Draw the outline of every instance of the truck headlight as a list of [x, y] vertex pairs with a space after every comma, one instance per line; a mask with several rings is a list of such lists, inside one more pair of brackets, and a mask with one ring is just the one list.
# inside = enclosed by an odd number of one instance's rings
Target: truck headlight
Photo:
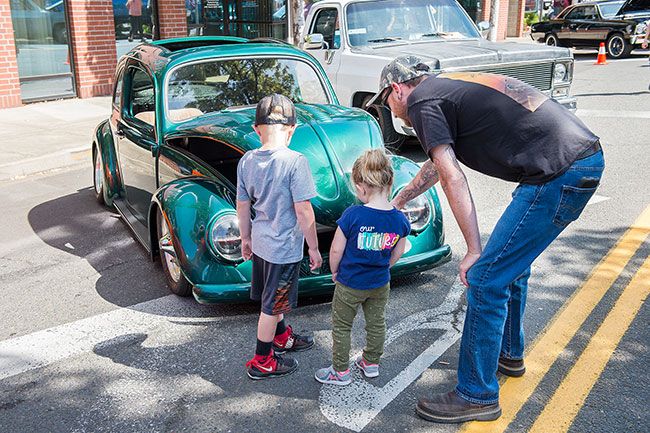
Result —
[[568, 81], [568, 69], [565, 63], [556, 63], [554, 67], [553, 75], [553, 79], [554, 83], [557, 83], [564, 82]]
[[210, 225], [207, 233], [208, 237], [208, 242], [213, 253], [219, 257], [229, 261], [239, 261], [242, 259], [241, 246], [241, 239], [237, 216], [234, 214], [224, 214], [214, 218]]
[[430, 219], [431, 215], [431, 210], [429, 202], [424, 194], [419, 196], [406, 203], [402, 211], [406, 216], [411, 225], [411, 229], [416, 232], [421, 230], [426, 226]]

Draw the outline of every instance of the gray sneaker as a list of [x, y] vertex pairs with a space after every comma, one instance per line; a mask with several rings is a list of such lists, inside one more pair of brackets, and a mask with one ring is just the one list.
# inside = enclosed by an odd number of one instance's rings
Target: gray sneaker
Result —
[[364, 356], [359, 356], [355, 361], [355, 365], [362, 371], [365, 377], [369, 378], [373, 378], [379, 376], [379, 365], [375, 364], [367, 363], [363, 357]]
[[351, 374], [349, 369], [343, 372], [338, 372], [334, 370], [333, 365], [328, 367], [319, 369], [315, 374], [315, 379], [319, 382], [325, 384], [337, 385], [342, 386], [348, 385], [352, 382]]

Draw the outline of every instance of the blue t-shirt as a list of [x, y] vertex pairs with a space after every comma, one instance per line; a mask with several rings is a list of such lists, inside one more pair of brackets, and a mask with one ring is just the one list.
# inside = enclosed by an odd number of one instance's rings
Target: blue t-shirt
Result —
[[361, 205], [356, 205], [345, 210], [337, 223], [347, 240], [346, 246], [338, 270], [337, 281], [348, 287], [361, 290], [378, 288], [390, 282], [390, 273], [389, 269], [391, 252], [399, 240], [407, 236], [410, 232], [410, 224], [404, 214], [395, 208], [391, 210], [380, 210]]

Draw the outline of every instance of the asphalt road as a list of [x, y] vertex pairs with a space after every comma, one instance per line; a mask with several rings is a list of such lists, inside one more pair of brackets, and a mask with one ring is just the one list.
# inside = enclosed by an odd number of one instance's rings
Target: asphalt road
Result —
[[[297, 329], [315, 333], [317, 344], [312, 351], [296, 355], [301, 369], [289, 378], [259, 382], [246, 379], [243, 365], [253, 352], [258, 308], [255, 304], [205, 306], [169, 295], [158, 263], [151, 263], [117, 215], [93, 202], [90, 163], [88, 169], [63, 170], [0, 183], [3, 222], [0, 228], [0, 284], [3, 296], [0, 305], [0, 432], [145, 432], [164, 431], [221, 432], [276, 431], [453, 432], [460, 427], [432, 424], [415, 417], [414, 404], [418, 397], [454, 386], [463, 304], [455, 270], [465, 244], [445, 202], [446, 237], [454, 251], [453, 263], [394, 283], [387, 314], [389, 337], [380, 378], [367, 381], [356, 374], [354, 387], [345, 390], [322, 387], [313, 380], [313, 371], [329, 363], [331, 336], [329, 297], [305, 299], [288, 320]], [[650, 70], [646, 56], [593, 67], [594, 54], [578, 55], [573, 93], [578, 96], [580, 117], [603, 139], [607, 169], [597, 196], [581, 216], [534, 264], [530, 286], [526, 321], [529, 373], [520, 380], [503, 382], [504, 426], [464, 425], [462, 431], [623, 432], [641, 432], [649, 430], [647, 370], [650, 313], [647, 302], [647, 266], [641, 266], [650, 253], [648, 217], [630, 229], [650, 203], [648, 122], [650, 118]], [[514, 185], [467, 171], [485, 240], [507, 203]], [[363, 322], [356, 320], [352, 350], [361, 350]], [[403, 154], [422, 161], [420, 149], [412, 145]], [[572, 400], [561, 391], [582, 389], [583, 399]]]

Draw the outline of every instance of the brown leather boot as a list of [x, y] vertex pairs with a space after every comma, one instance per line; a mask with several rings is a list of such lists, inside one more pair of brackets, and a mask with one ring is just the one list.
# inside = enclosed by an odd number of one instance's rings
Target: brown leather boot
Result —
[[436, 394], [429, 398], [423, 398], [419, 400], [416, 407], [416, 411], [419, 416], [429, 421], [444, 423], [457, 423], [476, 420], [479, 421], [490, 421], [499, 418], [501, 414], [501, 409], [498, 403], [484, 405], [472, 403], [462, 398], [455, 391], [451, 391], [443, 394]]

